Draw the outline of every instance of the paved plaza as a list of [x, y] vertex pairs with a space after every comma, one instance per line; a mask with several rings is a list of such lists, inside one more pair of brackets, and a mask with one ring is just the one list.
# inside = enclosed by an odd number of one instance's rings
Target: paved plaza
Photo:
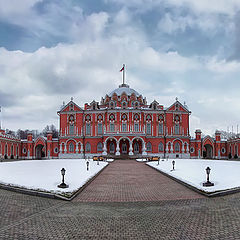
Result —
[[0, 224], [0, 239], [98, 239], [187, 239], [240, 239], [240, 193], [216, 198], [206, 198], [177, 183], [144, 164], [133, 161], [118, 161], [112, 163], [71, 202], [31, 196], [4, 190], [0, 190], [0, 209], [1, 213]]

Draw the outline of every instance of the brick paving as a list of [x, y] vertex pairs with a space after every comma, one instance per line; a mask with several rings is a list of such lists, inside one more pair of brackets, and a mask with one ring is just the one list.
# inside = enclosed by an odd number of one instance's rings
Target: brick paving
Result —
[[[81, 202], [67, 202], [31, 196], [0, 190], [0, 210], [1, 214], [0, 235], [0, 240], [19, 239], [23, 240], [66, 239], [76, 239], [137, 240], [167, 239], [168, 240], [219, 240], [223, 239], [230, 240], [235, 239], [240, 240], [240, 193], [223, 197], [215, 198], [206, 198], [175, 200], [168, 200], [156, 202], [112, 202], [108, 203], [100, 202], [91, 203]], [[16, 202], [12, 203], [13, 198]]]
[[126, 202], [149, 201], [171, 200], [182, 199], [187, 199], [204, 198], [203, 196], [193, 191], [158, 172], [143, 163], [140, 163], [134, 160], [117, 160], [112, 163], [78, 195], [73, 201], [90, 202]]
[[[156, 201], [120, 202], [87, 202], [75, 201], [69, 202], [26, 195], [0, 189], [0, 240], [47, 240], [52, 239], [61, 240], [82, 239], [91, 240], [95, 239], [110, 240], [154, 240], [152, 239], [168, 240], [240, 240], [240, 193], [222, 197], [212, 198], [190, 197], [193, 196], [189, 193], [189, 198], [185, 199], [181, 197], [172, 200], [173, 195], [169, 195], [168, 199]], [[96, 179], [98, 182], [102, 174], [107, 174], [107, 169], [111, 170], [110, 165]], [[139, 171], [144, 165], [140, 164], [136, 165], [135, 172]], [[131, 195], [124, 193], [125, 197], [120, 199], [133, 199]], [[122, 183], [126, 182], [125, 177], [119, 177]], [[137, 174], [135, 173], [129, 181], [135, 180]], [[142, 199], [146, 199], [146, 194], [140, 195]], [[173, 183], [172, 181], [167, 184], [169, 189]], [[150, 174], [160, 174], [153, 170]], [[172, 189], [179, 190], [177, 186]], [[144, 184], [142, 188], [147, 188]], [[136, 199], [136, 193], [133, 198]]]

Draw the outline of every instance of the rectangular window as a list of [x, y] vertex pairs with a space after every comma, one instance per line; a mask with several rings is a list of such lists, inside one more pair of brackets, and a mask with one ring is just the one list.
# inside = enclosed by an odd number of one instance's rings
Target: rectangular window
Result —
[[122, 123], [122, 132], [127, 132], [127, 124], [126, 123]]
[[69, 134], [72, 135], [74, 134], [74, 125], [72, 124], [70, 125], [69, 126]]
[[159, 134], [163, 134], [163, 123], [159, 123]]
[[102, 134], [103, 133], [102, 128], [102, 123], [98, 123], [98, 134]]
[[110, 132], [114, 132], [115, 130], [115, 124], [114, 123], [110, 123]]
[[147, 123], [146, 128], [146, 134], [151, 135], [151, 123]]
[[175, 134], [178, 134], [176, 135], [180, 134], [179, 124], [175, 124]]
[[91, 135], [91, 126], [88, 122], [86, 125], [86, 135]]
[[134, 132], [139, 132], [139, 125], [140, 124], [136, 123], [134, 125]]

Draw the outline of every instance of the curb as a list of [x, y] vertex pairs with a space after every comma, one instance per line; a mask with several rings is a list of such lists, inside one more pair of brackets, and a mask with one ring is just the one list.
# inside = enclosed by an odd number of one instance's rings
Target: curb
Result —
[[44, 198], [56, 199], [61, 200], [70, 201], [74, 198], [88, 186], [102, 171], [108, 167], [110, 163], [108, 165], [103, 168], [95, 175], [90, 179], [74, 193], [73, 194], [71, 197], [64, 197], [63, 195], [50, 193], [51, 192], [45, 192], [23, 188], [2, 184], [0, 184], [0, 189], [8, 190], [11, 191], [15, 192], [29, 195], [33, 196], [46, 197]]
[[208, 193], [197, 188], [187, 183], [172, 176], [158, 169], [154, 168], [154, 167], [147, 164], [146, 165], [155, 170], [175, 181], [185, 186], [190, 189], [207, 197], [216, 197], [225, 196], [231, 194], [237, 193], [240, 192], [240, 187], [235, 188], [227, 190], [222, 190], [214, 192]]

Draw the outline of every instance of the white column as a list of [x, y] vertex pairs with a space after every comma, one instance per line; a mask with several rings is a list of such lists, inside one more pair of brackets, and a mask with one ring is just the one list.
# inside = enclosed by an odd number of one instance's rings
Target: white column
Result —
[[60, 144], [60, 150], [59, 150], [61, 154], [62, 152], [62, 144]]
[[83, 153], [83, 144], [81, 144], [81, 148], [80, 151], [82, 155]]
[[173, 153], [173, 143], [171, 143], [171, 145], [170, 152]]
[[183, 145], [182, 143], [182, 153], [185, 153], [184, 143]]
[[117, 141], [116, 151], [115, 155], [120, 155], [120, 152], [119, 141]]
[[186, 152], [189, 153], [189, 144], [187, 144]]
[[147, 155], [145, 143], [143, 140], [142, 145], [143, 143], [142, 150], [142, 155]]
[[104, 142], [103, 151], [102, 155], [103, 153], [103, 155], [107, 155], [107, 149], [106, 142]]
[[65, 142], [64, 147], [64, 153], [67, 153], [67, 144]]
[[166, 152], [167, 154], [169, 150], [168, 147], [168, 142], [166, 145]]
[[78, 153], [79, 152], [78, 143], [76, 143], [76, 153]]
[[129, 155], [133, 155], [133, 151], [132, 142], [131, 140], [129, 143]]

